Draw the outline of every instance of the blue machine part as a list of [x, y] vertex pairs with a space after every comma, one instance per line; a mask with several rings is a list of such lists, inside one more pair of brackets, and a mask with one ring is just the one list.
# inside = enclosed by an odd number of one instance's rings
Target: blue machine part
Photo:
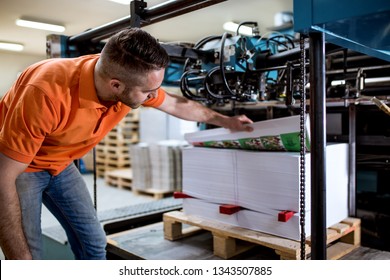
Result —
[[165, 70], [165, 74], [164, 78], [163, 85], [177, 85], [177, 84], [181, 77], [183, 73], [183, 69], [184, 65], [180, 63], [175, 62], [171, 62], [167, 68]]
[[[259, 36], [250, 37], [248, 36], [236, 36], [226, 39], [224, 54], [224, 62], [225, 66], [230, 66], [239, 72], [245, 72], [248, 67], [253, 70], [256, 70], [255, 63], [255, 56], [266, 53], [270, 55], [278, 53], [281, 49], [285, 50], [292, 47], [289, 44], [293, 35], [288, 33], [292, 33], [289, 30], [285, 32], [272, 32], [266, 33], [267, 37]], [[212, 50], [217, 53], [220, 53], [221, 41], [219, 40], [205, 45], [203, 49]], [[216, 60], [202, 65], [207, 71], [219, 64], [219, 56], [216, 56]]]
[[[214, 103], [216, 99], [225, 100], [231, 99], [241, 101], [255, 101], [264, 99], [264, 92], [266, 88], [266, 84], [275, 84], [278, 78], [278, 70], [266, 71], [262, 74], [255, 74], [255, 71], [266, 67], [264, 63], [257, 64], [261, 61], [265, 61], [271, 55], [294, 48], [294, 32], [292, 28], [285, 30], [268, 32], [260, 36], [228, 36], [228, 33], [221, 36], [211, 36], [201, 40], [203, 43], [199, 49], [204, 52], [211, 52], [206, 60], [198, 59], [185, 60], [184, 57], [181, 62], [176, 59], [170, 64], [165, 73], [164, 85], [179, 85], [184, 95], [195, 100]], [[223, 67], [224, 71], [220, 71]]]
[[388, 61], [390, 61], [390, 0], [372, 0], [368, 1], [362, 0], [294, 0], [294, 28], [296, 32], [306, 33], [310, 31], [317, 31], [325, 33], [325, 40], [331, 43], [372, 56]]

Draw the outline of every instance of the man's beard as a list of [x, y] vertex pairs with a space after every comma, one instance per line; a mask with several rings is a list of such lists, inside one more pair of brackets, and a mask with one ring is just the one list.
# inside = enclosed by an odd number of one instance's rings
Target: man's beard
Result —
[[124, 91], [122, 93], [118, 98], [118, 102], [119, 101], [125, 105], [133, 109], [136, 109], [142, 105], [139, 103], [132, 102], [132, 101], [130, 97], [130, 91], [131, 91], [129, 87], [125, 87]]

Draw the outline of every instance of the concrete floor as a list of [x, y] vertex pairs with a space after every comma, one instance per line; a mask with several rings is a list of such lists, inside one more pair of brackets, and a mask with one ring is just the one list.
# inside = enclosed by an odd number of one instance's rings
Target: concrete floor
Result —
[[[135, 194], [130, 190], [107, 185], [103, 178], [97, 178], [97, 207], [98, 213], [104, 211], [132, 205], [148, 202], [155, 201], [154, 197], [147, 195], [141, 195]], [[60, 226], [59, 222], [55, 218], [47, 209], [46, 207], [43, 207], [42, 212], [42, 229], [51, 228], [56, 226]], [[93, 186], [94, 186], [92, 174], [84, 174], [83, 176], [86, 182], [92, 198], [93, 198]], [[4, 260], [5, 258], [0, 248], [0, 259]]]

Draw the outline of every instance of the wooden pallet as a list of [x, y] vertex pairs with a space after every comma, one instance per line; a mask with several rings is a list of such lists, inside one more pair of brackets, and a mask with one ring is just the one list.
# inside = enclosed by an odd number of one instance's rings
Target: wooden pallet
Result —
[[130, 189], [132, 188], [132, 171], [129, 167], [124, 169], [120, 169], [108, 171], [105, 174], [105, 182], [109, 185], [114, 186], [119, 188]]
[[153, 198], [157, 200], [169, 196], [173, 194], [173, 191], [169, 191], [157, 189], [150, 188], [148, 189], [137, 189], [133, 188], [133, 192], [137, 195], [148, 195], [153, 196]]
[[99, 160], [96, 160], [96, 166], [97, 176], [101, 178], [105, 178], [105, 174], [108, 172], [115, 170], [120, 169], [130, 168], [130, 164], [125, 162], [121, 163], [123, 164], [118, 164], [118, 162], [99, 162]]
[[121, 169], [117, 169], [106, 171], [104, 176], [106, 184], [120, 188], [124, 188], [132, 190], [134, 194], [139, 195], [146, 195], [153, 196], [154, 199], [161, 199], [169, 195], [172, 195], [173, 191], [169, 191], [151, 188], [147, 189], [137, 189], [133, 187], [133, 179], [132, 170], [129, 168], [125, 168]]
[[111, 171], [119, 169], [129, 168], [131, 164], [130, 161], [129, 147], [124, 145], [108, 145], [101, 141], [96, 147], [96, 163], [99, 171], [97, 173], [99, 177], [105, 177], [106, 173]]
[[103, 165], [99, 166], [101, 165], [96, 164], [96, 173], [97, 177], [102, 178], [106, 177], [105, 176], [106, 171], [107, 171], [105, 166]]
[[116, 146], [104, 145], [101, 143], [99, 143], [96, 147], [96, 151], [102, 155], [107, 154], [111, 154], [120, 155], [129, 154], [129, 147], [127, 146]]
[[[134, 144], [139, 142], [139, 114], [136, 110], [132, 110], [100, 141], [96, 147], [96, 153], [97, 175], [98, 177], [105, 178], [107, 172], [118, 169], [130, 168], [131, 164], [130, 159], [129, 145]], [[111, 178], [109, 182], [113, 182]]]
[[139, 111], [137, 110], [131, 110], [121, 121], [119, 124], [120, 125], [135, 122], [139, 122]]
[[[227, 259], [237, 255], [250, 249], [257, 245], [260, 245], [269, 248], [274, 249], [281, 259], [293, 259], [295, 260], [300, 258], [300, 242], [264, 233], [209, 220], [194, 216], [189, 216], [179, 211], [175, 211], [163, 214], [164, 228], [164, 238], [173, 241], [195, 234], [201, 230], [206, 230], [211, 232], [213, 236], [213, 245], [214, 255]], [[327, 255], [328, 259], [338, 259], [360, 246], [360, 219], [348, 218], [333, 226], [328, 228], [327, 243], [328, 244]], [[305, 250], [307, 255], [306, 259], [310, 258], [310, 239], [308, 239]], [[182, 224], [192, 225], [192, 227], [183, 229]]]
[[126, 167], [130, 167], [130, 159], [129, 155], [119, 155], [108, 154], [104, 155], [97, 155], [96, 158], [96, 162], [105, 165], [110, 165], [114, 167], [117, 167], [117, 169]]
[[111, 131], [101, 140], [100, 144], [101, 144], [109, 146], [127, 146], [130, 144], [134, 144], [139, 142], [139, 137], [138, 133], [131, 133], [124, 135], [125, 134], [120, 134]]

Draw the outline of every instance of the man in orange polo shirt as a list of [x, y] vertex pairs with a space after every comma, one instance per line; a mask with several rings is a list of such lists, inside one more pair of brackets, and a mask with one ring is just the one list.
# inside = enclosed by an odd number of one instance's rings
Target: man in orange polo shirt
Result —
[[106, 237], [98, 219], [84, 181], [73, 161], [83, 156], [92, 148], [131, 110], [143, 106], [150, 106], [183, 119], [207, 123], [235, 130], [251, 130], [252, 121], [243, 115], [231, 117], [224, 116], [197, 103], [165, 92], [160, 88], [169, 59], [168, 55], [155, 38], [140, 29], [125, 29], [109, 39], [100, 55], [89, 55], [71, 59], [50, 59], [34, 64], [24, 71], [9, 91], [0, 102], [0, 245], [7, 259], [42, 259], [42, 237], [40, 220], [42, 203], [52, 212], [64, 228], [76, 259], [105, 259]]

